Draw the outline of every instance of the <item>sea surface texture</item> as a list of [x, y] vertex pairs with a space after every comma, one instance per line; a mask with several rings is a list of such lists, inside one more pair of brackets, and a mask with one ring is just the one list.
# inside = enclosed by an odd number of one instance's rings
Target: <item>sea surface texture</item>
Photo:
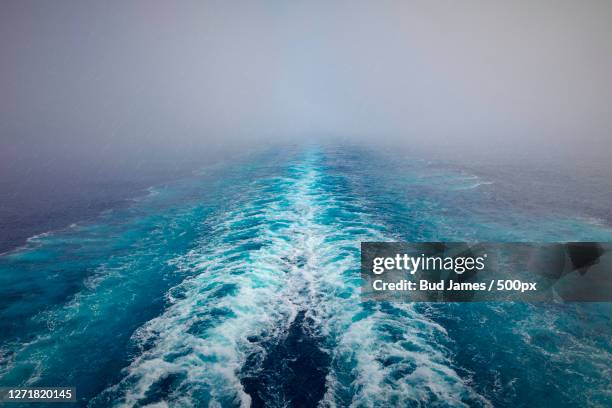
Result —
[[360, 297], [359, 250], [360, 241], [612, 241], [612, 231], [600, 210], [610, 208], [599, 203], [587, 217], [575, 210], [581, 203], [543, 194], [530, 177], [517, 176], [512, 184], [499, 184], [508, 177], [470, 173], [465, 169], [363, 149], [314, 146], [267, 150], [226, 165], [209, 168], [178, 181], [150, 188], [148, 194], [87, 221], [33, 237], [25, 245], [0, 255], [0, 386], [75, 386], [78, 406], [87, 407], [525, 407], [612, 407], [612, 309], [609, 304], [551, 304], [497, 303], [449, 304], [364, 302]]

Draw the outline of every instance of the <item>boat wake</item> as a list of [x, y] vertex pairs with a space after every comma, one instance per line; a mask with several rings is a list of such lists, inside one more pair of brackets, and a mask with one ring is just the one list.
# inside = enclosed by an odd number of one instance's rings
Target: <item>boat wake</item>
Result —
[[287, 168], [284, 175], [253, 182], [248, 195], [232, 203], [209, 222], [212, 230], [193, 250], [172, 262], [194, 276], [168, 291], [165, 311], [138, 329], [132, 338], [137, 351], [122, 380], [107, 389], [90, 402], [91, 406], [274, 406], [486, 406], [488, 402], [470, 387], [469, 379], [461, 377], [453, 367], [452, 354], [445, 345], [450, 341], [444, 329], [407, 305], [374, 304], [360, 300], [359, 241], [389, 240], [393, 237], [366, 215], [358, 198], [350, 194], [350, 187], [346, 180], [327, 170], [323, 155], [311, 150], [299, 163]]

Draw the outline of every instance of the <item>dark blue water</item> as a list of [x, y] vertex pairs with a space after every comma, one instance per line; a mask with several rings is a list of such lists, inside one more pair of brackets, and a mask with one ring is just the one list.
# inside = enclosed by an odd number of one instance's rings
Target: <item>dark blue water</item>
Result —
[[[553, 187], [542, 199], [530, 193], [529, 178], [514, 177], [511, 200], [502, 176], [362, 149], [318, 147], [274, 149], [237, 164], [208, 169], [197, 175], [150, 189], [149, 194], [84, 222], [30, 239], [27, 246], [0, 256], [0, 386], [76, 386], [80, 406], [364, 406], [486, 406], [519, 407], [611, 406], [612, 310], [607, 304], [532, 305], [515, 303], [465, 304], [391, 304], [362, 302], [359, 295], [359, 241], [371, 240], [527, 241], [612, 240], [600, 197], [578, 209], [576, 203], [564, 205], [566, 194]], [[554, 211], [546, 204], [557, 191], [559, 204]]]

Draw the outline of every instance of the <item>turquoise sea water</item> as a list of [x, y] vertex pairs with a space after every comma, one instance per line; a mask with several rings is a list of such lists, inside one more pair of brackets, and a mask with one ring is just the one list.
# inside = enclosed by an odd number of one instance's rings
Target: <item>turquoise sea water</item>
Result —
[[364, 241], [560, 241], [571, 240], [612, 241], [612, 230], [599, 220], [536, 206], [522, 206], [500, 197], [497, 181], [459, 169], [356, 148], [296, 147], [270, 150], [229, 165], [210, 168], [183, 180], [150, 188], [149, 194], [122, 208], [107, 211], [92, 221], [33, 237], [27, 245], [0, 256], [0, 386], [76, 386], [79, 406], [141, 406], [400, 407], [438, 406], [563, 407], [612, 405], [612, 308], [606, 304], [530, 304], [516, 303], [447, 304], [391, 304], [364, 302], [359, 297], [359, 242]]

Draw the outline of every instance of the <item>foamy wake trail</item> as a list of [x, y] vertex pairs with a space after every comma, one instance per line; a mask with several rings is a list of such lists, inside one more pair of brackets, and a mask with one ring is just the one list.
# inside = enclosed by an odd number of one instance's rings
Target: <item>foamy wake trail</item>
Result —
[[465, 402], [486, 404], [452, 368], [450, 352], [442, 345], [447, 339], [444, 329], [420, 315], [407, 305], [379, 305], [362, 303], [359, 297], [359, 241], [388, 239], [382, 226], [374, 224], [360, 209], [364, 207], [326, 171], [319, 154], [311, 153], [300, 163], [289, 168], [286, 177], [261, 180], [254, 184], [249, 196], [211, 222], [212, 231], [208, 242], [201, 242], [197, 249], [175, 261], [180, 267], [189, 269], [196, 275], [169, 291], [166, 311], [139, 329], [132, 338], [139, 348], [139, 354], [126, 369], [124, 379], [98, 396], [97, 401], [110, 401], [119, 406], [250, 406], [252, 400], [241, 384], [241, 371], [249, 355], [266, 355], [265, 342], [283, 338], [298, 314], [304, 313], [305, 330], [325, 339], [322, 349], [331, 356], [322, 406], [405, 406], [411, 403], [431, 405], [441, 401], [460, 406]]

